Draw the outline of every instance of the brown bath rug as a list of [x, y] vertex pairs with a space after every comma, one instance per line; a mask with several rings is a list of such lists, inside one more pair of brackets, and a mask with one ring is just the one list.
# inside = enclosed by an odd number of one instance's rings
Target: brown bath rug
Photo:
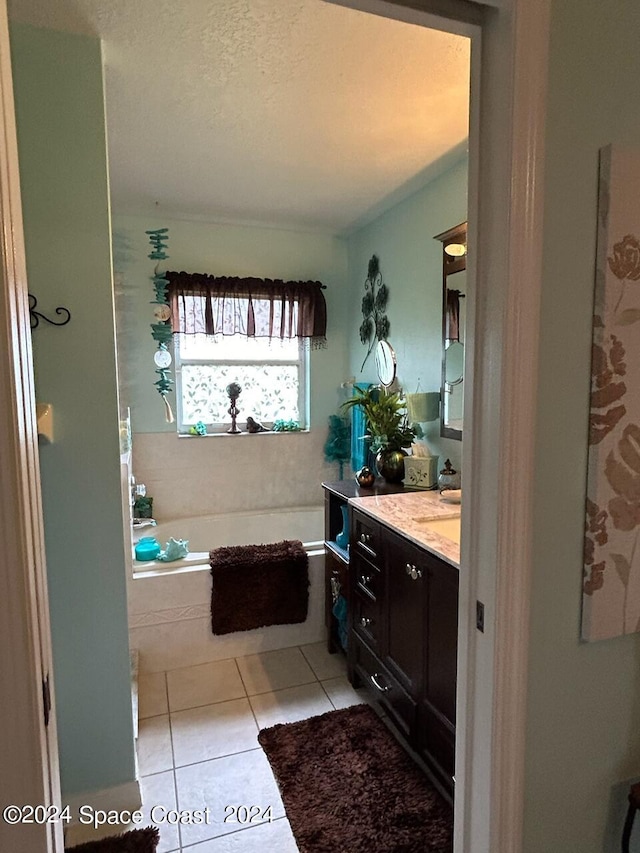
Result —
[[301, 853], [451, 853], [453, 811], [368, 705], [359, 705], [290, 724], [281, 724], [260, 731], [258, 738], [274, 771], [292, 830]]
[[66, 853], [155, 853], [159, 840], [159, 831], [155, 826], [132, 830], [116, 836], [112, 836], [96, 841], [88, 842], [69, 848], [65, 848]]
[[213, 633], [218, 635], [275, 625], [300, 623], [306, 621], [308, 608], [308, 557], [300, 541], [286, 541], [270, 544], [218, 548], [210, 552], [212, 583], [211, 616]]

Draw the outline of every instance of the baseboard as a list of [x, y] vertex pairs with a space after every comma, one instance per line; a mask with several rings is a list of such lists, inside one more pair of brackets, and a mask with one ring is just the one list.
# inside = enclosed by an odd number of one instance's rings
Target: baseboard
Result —
[[78, 823], [79, 810], [81, 806], [87, 806], [94, 810], [115, 811], [120, 812], [125, 811], [134, 811], [140, 808], [142, 804], [140, 786], [137, 779], [123, 784], [100, 790], [72, 796], [65, 799], [65, 805], [69, 805], [69, 811], [72, 819], [68, 826], [69, 829]]

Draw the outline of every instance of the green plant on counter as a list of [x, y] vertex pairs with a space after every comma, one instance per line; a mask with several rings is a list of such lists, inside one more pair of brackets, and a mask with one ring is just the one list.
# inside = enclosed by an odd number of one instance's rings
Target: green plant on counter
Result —
[[354, 395], [342, 404], [341, 408], [346, 410], [358, 405], [362, 410], [367, 420], [368, 435], [371, 439], [371, 450], [375, 453], [381, 450], [398, 450], [409, 447], [415, 438], [415, 432], [407, 421], [405, 402], [399, 393], [385, 394], [380, 388], [375, 386], [366, 389], [362, 389], [355, 386]]

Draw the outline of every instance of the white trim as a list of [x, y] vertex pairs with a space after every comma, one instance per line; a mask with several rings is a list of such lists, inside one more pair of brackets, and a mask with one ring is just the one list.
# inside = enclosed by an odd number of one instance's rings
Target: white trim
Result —
[[[55, 703], [48, 728], [44, 725], [42, 679], [49, 675], [53, 703], [53, 682], [39, 474], [32, 359], [12, 79], [6, 0], [0, 1], [0, 457], [0, 533], [3, 567], [0, 577], [0, 679], [6, 699], [0, 703], [0, 749], [4, 772], [0, 774], [0, 804], [60, 805]], [[0, 820], [0, 848], [19, 853], [31, 851], [62, 852], [62, 824], [11, 826]]]
[[508, 277], [503, 345], [503, 370], [500, 425], [501, 481], [498, 497], [497, 579], [496, 584], [494, 719], [491, 804], [492, 816], [491, 849], [505, 853], [517, 853], [523, 849], [523, 825], [525, 790], [525, 748], [529, 638], [529, 616], [532, 567], [534, 455], [543, 243], [544, 157], [550, 0], [514, 0], [512, 55], [513, 78], [511, 132], [511, 173], [509, 226], [505, 236], [508, 247]]

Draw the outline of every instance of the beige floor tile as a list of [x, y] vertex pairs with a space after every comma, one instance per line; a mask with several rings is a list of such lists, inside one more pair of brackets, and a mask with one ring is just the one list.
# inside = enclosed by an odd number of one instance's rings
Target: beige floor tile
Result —
[[287, 648], [239, 658], [237, 661], [247, 692], [249, 696], [313, 682], [317, 679], [299, 648]]
[[257, 806], [262, 814], [266, 808], [271, 807], [273, 819], [284, 816], [284, 808], [269, 764], [262, 749], [252, 751], [178, 768], [176, 772], [179, 808], [190, 810], [209, 808], [208, 823], [199, 825], [186, 825], [181, 827], [182, 845], [186, 846], [238, 831], [239, 823], [229, 820], [225, 823], [226, 807], [241, 806]]
[[166, 853], [180, 849], [179, 831], [177, 826], [169, 824], [161, 819], [168, 812], [177, 808], [173, 770], [142, 778], [141, 786], [144, 820], [139, 826], [146, 826], [152, 824], [151, 816], [152, 810], [160, 833], [160, 841], [158, 846], [157, 853]]
[[249, 701], [245, 698], [172, 713], [171, 722], [174, 753], [176, 767], [211, 759], [256, 748], [258, 731]]
[[183, 848], [184, 853], [261, 853], [298, 853], [298, 849], [287, 818], [281, 818], [272, 823], [256, 826], [228, 835], [216, 838], [196, 845]]
[[144, 776], [171, 769], [173, 765], [173, 760], [169, 720], [169, 716], [165, 714], [161, 716], [156, 716], [141, 720], [139, 724], [138, 737], [138, 760], [140, 775]]
[[286, 689], [270, 693], [250, 697], [250, 701], [260, 729], [269, 727], [279, 723], [285, 723], [294, 722], [334, 710], [333, 706], [319, 683], [315, 683]]
[[317, 678], [321, 681], [337, 677], [346, 674], [347, 668], [347, 663], [345, 655], [339, 652], [332, 654], [328, 653], [326, 642], [322, 642], [299, 647], [307, 660]]
[[346, 676], [339, 677], [321, 681], [321, 683], [329, 698], [336, 709], [343, 709], [354, 705], [366, 703], [373, 704], [373, 700], [367, 691], [363, 688], [355, 690], [349, 682]]
[[234, 699], [245, 697], [246, 695], [235, 661], [231, 659], [178, 669], [167, 672], [167, 680], [170, 712], [177, 711]]
[[158, 673], [144, 673], [138, 675], [138, 692], [139, 714], [140, 719], [168, 713], [168, 706], [166, 686], [166, 678], [164, 672]]

